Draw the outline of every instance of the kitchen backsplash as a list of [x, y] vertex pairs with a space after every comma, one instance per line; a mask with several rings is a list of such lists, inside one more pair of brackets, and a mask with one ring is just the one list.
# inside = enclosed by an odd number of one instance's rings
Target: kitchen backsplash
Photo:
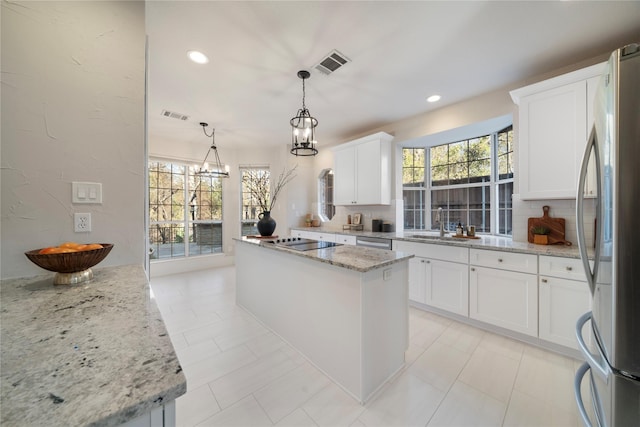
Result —
[[[550, 207], [549, 216], [556, 218], [565, 218], [565, 239], [577, 246], [576, 209], [576, 200], [544, 200], [524, 201], [519, 199], [518, 195], [513, 194], [513, 241], [527, 242], [528, 226], [528, 218], [532, 217], [535, 218], [543, 216], [543, 206], [547, 205]], [[595, 199], [585, 199], [584, 211], [585, 223], [585, 234], [586, 242], [589, 247], [593, 246], [594, 242]]]
[[[524, 201], [519, 199], [518, 195], [513, 194], [513, 241], [526, 242], [528, 231], [528, 218], [544, 216], [542, 207], [546, 205], [550, 206], [550, 217], [565, 219], [565, 239], [570, 241], [573, 245], [577, 245], [576, 213], [576, 200], [546, 200]], [[391, 206], [337, 206], [335, 214], [332, 220], [323, 224], [324, 227], [341, 231], [343, 224], [347, 224], [348, 214], [352, 217], [357, 213], [361, 213], [365, 231], [371, 231], [371, 219], [378, 219], [393, 223], [396, 229], [402, 229], [403, 205], [403, 200], [392, 200]], [[585, 234], [587, 245], [592, 247], [594, 239], [595, 199], [586, 199], [584, 208], [585, 222]]]

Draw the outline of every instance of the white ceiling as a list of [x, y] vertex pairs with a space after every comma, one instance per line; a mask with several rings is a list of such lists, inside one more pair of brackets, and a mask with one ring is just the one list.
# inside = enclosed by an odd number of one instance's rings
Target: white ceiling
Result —
[[[356, 1], [264, 1], [260, 2], [180, 1], [146, 1], [147, 33], [149, 37], [149, 92], [148, 119], [150, 145], [156, 138], [177, 144], [200, 144], [203, 152], [210, 141], [203, 136], [199, 122], [204, 121], [216, 128], [216, 142], [220, 148], [245, 147], [255, 144], [281, 146], [290, 142], [289, 120], [302, 105], [302, 82], [296, 75], [299, 69], [311, 70], [311, 78], [306, 81], [306, 105], [319, 122], [317, 136], [320, 150], [324, 140], [334, 143], [385, 124], [435, 109], [594, 57], [630, 42], [640, 42], [640, 1], [605, 2], [551, 1], [516, 2]], [[335, 48], [353, 61], [329, 76], [321, 74], [312, 68]], [[186, 52], [193, 49], [203, 51], [211, 59], [207, 65], [198, 65], [187, 60]], [[189, 115], [189, 121], [183, 122], [161, 116], [162, 109]], [[442, 96], [440, 103], [428, 104], [425, 98], [436, 93]]]

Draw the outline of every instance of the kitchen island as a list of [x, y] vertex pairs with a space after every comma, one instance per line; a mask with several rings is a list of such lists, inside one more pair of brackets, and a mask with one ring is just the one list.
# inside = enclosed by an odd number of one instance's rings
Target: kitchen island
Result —
[[279, 247], [272, 243], [248, 239], [236, 240], [236, 303], [249, 311], [262, 323], [298, 350], [311, 362], [360, 402], [364, 403], [404, 366], [404, 354], [408, 346], [408, 260], [413, 256], [397, 252], [344, 245], [329, 248], [301, 251]]
[[94, 280], [74, 285], [53, 285], [53, 273], [28, 278], [10, 279], [1, 281], [1, 393], [2, 411], [0, 423], [4, 426], [60, 426], [175, 425], [175, 399], [186, 392], [186, 380], [156, 304], [153, 298], [142, 266], [132, 265], [101, 268], [94, 268]]

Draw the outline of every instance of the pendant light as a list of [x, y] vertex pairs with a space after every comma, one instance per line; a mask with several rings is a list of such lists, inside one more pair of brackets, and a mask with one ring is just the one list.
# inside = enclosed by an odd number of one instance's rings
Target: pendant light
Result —
[[[213, 129], [211, 135], [207, 134], [206, 128], [208, 124], [204, 122], [200, 122], [201, 127], [202, 126], [205, 136], [212, 138], [212, 142], [203, 162], [196, 174], [200, 175], [204, 175], [225, 178], [229, 178], [229, 165], [223, 165], [220, 160], [217, 148], [215, 144], [215, 129]], [[212, 150], [215, 156], [215, 163], [210, 171], [209, 166], [207, 162], [208, 157]]]
[[290, 152], [297, 156], [314, 156], [319, 152], [316, 148], [315, 129], [319, 122], [311, 115], [305, 104], [305, 80], [310, 77], [310, 73], [305, 70], [301, 70], [296, 74], [302, 81], [303, 96], [302, 99], [302, 108], [298, 110], [297, 115], [290, 120], [292, 131], [292, 147]]

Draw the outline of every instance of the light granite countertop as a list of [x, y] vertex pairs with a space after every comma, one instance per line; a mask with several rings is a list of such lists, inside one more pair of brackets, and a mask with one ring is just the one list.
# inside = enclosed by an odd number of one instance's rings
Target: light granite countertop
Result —
[[[478, 239], [458, 239], [460, 238], [438, 239], [438, 232], [412, 231], [378, 232], [364, 231], [336, 230], [323, 227], [295, 227], [291, 230], [297, 230], [348, 235], [384, 238], [394, 240], [400, 240], [424, 243], [467, 247], [477, 249], [498, 250], [503, 251], [534, 254], [573, 258], [580, 258], [580, 256], [577, 244], [569, 246], [563, 245], [538, 245], [526, 242], [514, 242], [511, 238], [477, 234]], [[593, 256], [593, 250], [589, 250], [589, 256]], [[413, 236], [428, 236], [432, 238], [416, 237]]]
[[94, 280], [74, 285], [53, 285], [53, 273], [28, 278], [8, 279], [0, 282], [1, 312], [1, 393], [2, 409], [0, 425], [8, 426], [115, 426], [144, 414], [186, 393], [186, 380], [155, 301], [150, 295], [150, 289], [142, 265], [93, 268]]
[[277, 246], [267, 240], [254, 239], [245, 237], [245, 238], [235, 240], [240, 243], [258, 245], [268, 250], [282, 251], [297, 256], [313, 259], [317, 261], [360, 272], [365, 272], [410, 259], [415, 255], [407, 254], [401, 252], [348, 245], [341, 245], [329, 248], [313, 250], [300, 251], [283, 247]]

